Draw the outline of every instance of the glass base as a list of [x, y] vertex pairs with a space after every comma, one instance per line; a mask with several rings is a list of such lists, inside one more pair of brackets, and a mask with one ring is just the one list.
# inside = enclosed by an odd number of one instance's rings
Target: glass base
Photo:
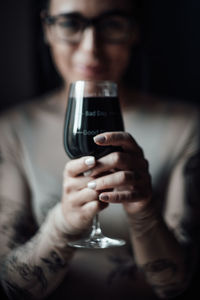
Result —
[[100, 249], [116, 247], [124, 246], [127, 243], [123, 240], [119, 239], [112, 239], [101, 235], [101, 237], [93, 237], [86, 239], [84, 239], [68, 243], [69, 246], [77, 248], [96, 249]]

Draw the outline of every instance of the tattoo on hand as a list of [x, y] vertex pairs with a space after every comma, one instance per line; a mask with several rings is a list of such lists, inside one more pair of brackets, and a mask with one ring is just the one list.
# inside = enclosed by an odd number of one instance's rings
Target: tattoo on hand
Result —
[[151, 262], [150, 262], [144, 265], [143, 266], [144, 271], [150, 273], [156, 273], [161, 272], [167, 270], [167, 269], [171, 271], [172, 275], [173, 274], [177, 271], [177, 267], [176, 264], [171, 261], [167, 259], [162, 259], [158, 260], [155, 261]]

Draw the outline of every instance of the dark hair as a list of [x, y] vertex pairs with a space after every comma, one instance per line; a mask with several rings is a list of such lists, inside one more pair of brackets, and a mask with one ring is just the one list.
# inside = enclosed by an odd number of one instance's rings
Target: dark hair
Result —
[[41, 9], [48, 10], [49, 6], [50, 0], [39, 0]]
[[49, 47], [44, 41], [44, 34], [40, 15], [43, 10], [48, 10], [48, 5], [49, 7], [50, 0], [38, 0], [36, 6], [36, 33], [35, 31], [36, 39], [36, 46], [37, 50], [36, 51], [38, 66], [39, 89], [39, 90], [41, 94], [57, 88], [58, 88], [63, 84], [63, 80], [62, 79], [56, 70], [51, 55]]
[[[134, 16], [138, 23], [139, 21], [140, 23], [142, 9], [141, 9], [143, 6], [143, 1], [145, 0], [129, 0], [131, 4], [133, 13]], [[50, 0], [39, 0], [40, 10], [48, 10], [50, 2]]]

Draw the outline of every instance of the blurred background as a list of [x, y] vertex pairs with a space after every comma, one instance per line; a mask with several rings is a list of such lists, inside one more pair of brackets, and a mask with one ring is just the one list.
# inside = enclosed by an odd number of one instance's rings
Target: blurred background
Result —
[[[136, 52], [136, 62], [133, 82], [136, 88], [159, 97], [183, 99], [186, 102], [199, 103], [200, 93], [200, 0], [143, 0], [144, 4], [143, 29], [145, 34], [143, 43]], [[38, 13], [38, 4], [41, 0], [0, 0], [0, 36], [1, 40], [0, 53], [0, 112], [10, 107], [29, 100], [53, 88], [57, 83], [57, 78], [51, 75], [51, 67], [48, 67], [48, 62], [42, 45], [42, 38], [40, 30], [40, 23]], [[194, 285], [198, 291], [199, 277], [197, 277]], [[189, 296], [183, 299], [191, 299]]]
[[[200, 36], [199, 32], [200, 26], [200, 0], [148, 0], [144, 1], [144, 15], [143, 27], [145, 33], [145, 37], [142, 45], [136, 54], [136, 63], [134, 77], [134, 83], [135, 87], [147, 92], [160, 96], [165, 97], [182, 99], [186, 101], [198, 103], [200, 96], [200, 86], [199, 82], [200, 78]], [[47, 67], [47, 63], [41, 49], [41, 37], [38, 41], [39, 31], [39, 21], [37, 7], [40, 0], [2, 0], [0, 3], [0, 18], [1, 22], [0, 31], [1, 42], [0, 53], [0, 110], [34, 97], [42, 93], [56, 85], [56, 79], [50, 76], [50, 71]]]

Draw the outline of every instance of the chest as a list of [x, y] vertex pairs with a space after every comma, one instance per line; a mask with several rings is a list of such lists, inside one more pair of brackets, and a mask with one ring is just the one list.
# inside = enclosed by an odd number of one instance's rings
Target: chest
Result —
[[[37, 122], [26, 127], [22, 133], [24, 142], [25, 163], [25, 167], [32, 195], [32, 204], [34, 213], [39, 224], [43, 222], [49, 209], [54, 206], [57, 202], [61, 200], [62, 190], [63, 171], [66, 164], [69, 160], [63, 146], [63, 126], [64, 118], [56, 118], [55, 116], [47, 119], [43, 118]], [[137, 113], [129, 112], [124, 114], [125, 130], [131, 134], [143, 150], [145, 156], [149, 162], [150, 170], [155, 187], [158, 180], [166, 171], [169, 160], [176, 136], [173, 130], [173, 136], [171, 133], [171, 126], [168, 121], [160, 116], [150, 118]], [[110, 205], [110, 207], [101, 213], [102, 222], [104, 227], [113, 232], [119, 227], [123, 230], [126, 226], [126, 217], [121, 205]], [[123, 235], [128, 235], [127, 230], [124, 230]]]

